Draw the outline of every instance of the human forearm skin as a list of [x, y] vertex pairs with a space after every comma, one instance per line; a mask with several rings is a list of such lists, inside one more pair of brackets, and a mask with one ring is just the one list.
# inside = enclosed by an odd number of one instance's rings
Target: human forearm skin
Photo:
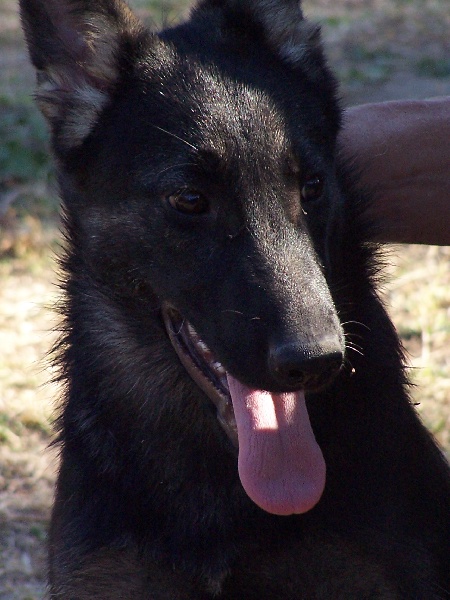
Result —
[[398, 101], [363, 105], [351, 108], [345, 112], [343, 129], [340, 138], [343, 155], [351, 159], [362, 172], [361, 183], [375, 191], [375, 201], [370, 210], [377, 223], [377, 241], [450, 245], [450, 97], [426, 100]]

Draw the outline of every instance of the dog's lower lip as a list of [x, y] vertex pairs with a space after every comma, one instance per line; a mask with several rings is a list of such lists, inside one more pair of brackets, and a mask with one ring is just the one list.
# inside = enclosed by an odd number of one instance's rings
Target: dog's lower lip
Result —
[[207, 394], [216, 407], [218, 420], [235, 447], [238, 447], [237, 429], [231, 397], [228, 388], [225, 369], [221, 363], [215, 359], [214, 355], [198, 334], [194, 327], [170, 304], [164, 303], [162, 307], [162, 315], [169, 338], [183, 365], [196, 384]]

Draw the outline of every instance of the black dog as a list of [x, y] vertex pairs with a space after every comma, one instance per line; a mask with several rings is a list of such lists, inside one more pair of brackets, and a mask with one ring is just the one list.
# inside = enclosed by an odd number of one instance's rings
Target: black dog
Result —
[[21, 0], [22, 18], [33, 62], [38, 72], [37, 101], [50, 124], [64, 206], [66, 231], [64, 333], [58, 350], [67, 393], [59, 422], [62, 460], [50, 533], [50, 594], [57, 599], [226, 600], [442, 599], [449, 596], [449, 531], [450, 479], [446, 463], [409, 404], [399, 341], [373, 287], [378, 268], [363, 210], [366, 200], [357, 196], [335, 153], [340, 117], [334, 81], [323, 59], [318, 30], [304, 20], [295, 0], [205, 0], [186, 23], [158, 34], [147, 32], [121, 0]]

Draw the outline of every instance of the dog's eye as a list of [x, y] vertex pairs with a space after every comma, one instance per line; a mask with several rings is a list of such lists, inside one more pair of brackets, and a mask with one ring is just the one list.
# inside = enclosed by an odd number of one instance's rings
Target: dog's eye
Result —
[[301, 189], [301, 197], [304, 202], [308, 202], [320, 198], [323, 192], [324, 186], [324, 182], [321, 176], [315, 175], [306, 180], [303, 185]]
[[167, 196], [167, 201], [172, 208], [184, 214], [195, 215], [201, 214], [207, 212], [209, 208], [208, 200], [199, 192], [187, 189], [181, 189]]

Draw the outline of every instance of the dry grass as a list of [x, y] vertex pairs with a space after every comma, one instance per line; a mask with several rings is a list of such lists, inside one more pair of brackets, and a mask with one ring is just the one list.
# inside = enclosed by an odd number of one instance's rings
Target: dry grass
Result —
[[49, 348], [53, 339], [51, 319], [45, 307], [53, 302], [54, 289], [51, 283], [53, 275], [49, 259], [35, 253], [29, 253], [25, 258], [0, 261], [0, 278], [2, 283], [0, 293], [0, 598], [42, 598], [44, 591], [45, 557], [45, 534], [52, 495], [56, 462], [53, 453], [46, 451], [50, 430], [49, 426], [55, 390], [48, 385], [49, 373], [42, 360]]
[[450, 457], [450, 248], [431, 246], [401, 246], [392, 248], [391, 255], [393, 265], [390, 280], [385, 289], [385, 298], [391, 314], [404, 343], [411, 367], [410, 377], [414, 386], [411, 390], [412, 398], [425, 423]]

